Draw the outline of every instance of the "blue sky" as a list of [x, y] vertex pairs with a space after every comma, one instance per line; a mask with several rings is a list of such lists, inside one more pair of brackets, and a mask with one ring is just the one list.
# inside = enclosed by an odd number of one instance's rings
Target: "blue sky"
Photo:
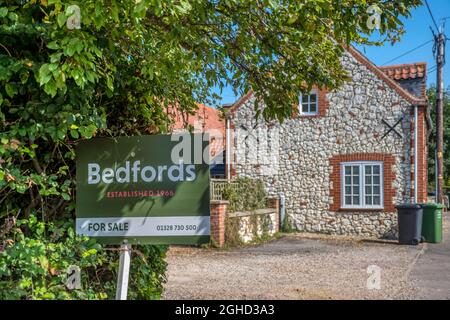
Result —
[[[407, 19], [401, 19], [404, 21], [406, 33], [402, 37], [401, 41], [392, 46], [389, 42], [380, 47], [358, 46], [357, 48], [363, 52], [371, 61], [377, 65], [381, 65], [423, 44], [432, 39], [430, 27], [434, 25], [425, 5], [414, 10], [411, 17]], [[433, 42], [428, 44], [403, 57], [389, 63], [389, 65], [418, 62], [427, 62], [429, 69], [436, 65], [432, 52]], [[450, 0], [428, 0], [432, 11], [438, 24], [440, 24], [440, 19], [450, 16]], [[235, 96], [231, 88], [225, 88], [222, 93], [217, 92], [222, 98], [222, 103], [234, 103], [239, 97]], [[447, 63], [444, 70], [444, 74], [445, 88], [450, 85], [450, 50], [450, 40], [447, 43]], [[428, 75], [428, 85], [436, 83], [436, 72], [433, 72]], [[450, 38], [450, 17], [447, 22], [445, 30], [448, 38]]]

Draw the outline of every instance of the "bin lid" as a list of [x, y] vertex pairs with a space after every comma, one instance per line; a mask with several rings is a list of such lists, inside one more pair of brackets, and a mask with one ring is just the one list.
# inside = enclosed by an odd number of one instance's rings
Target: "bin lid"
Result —
[[396, 209], [420, 209], [423, 207], [419, 204], [401, 204], [396, 206]]
[[425, 208], [438, 209], [443, 209], [444, 207], [444, 205], [436, 203], [424, 203], [420, 205], [423, 205], [421, 206]]

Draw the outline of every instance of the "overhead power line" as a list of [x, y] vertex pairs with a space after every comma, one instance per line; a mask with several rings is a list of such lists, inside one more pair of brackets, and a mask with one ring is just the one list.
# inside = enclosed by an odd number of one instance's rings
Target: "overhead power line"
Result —
[[426, 5], [429, 13], [431, 17], [437, 32], [439, 32], [439, 28], [437, 24], [433, 14], [429, 5], [428, 0], [425, 0]]
[[432, 67], [428, 70], [428, 75], [430, 75], [435, 72], [437, 71], [437, 65], [436, 65]]
[[427, 45], [428, 44], [433, 42], [433, 40], [430, 40], [426, 42], [404, 53], [388, 61], [381, 65], [384, 66], [394, 61], [411, 53]]

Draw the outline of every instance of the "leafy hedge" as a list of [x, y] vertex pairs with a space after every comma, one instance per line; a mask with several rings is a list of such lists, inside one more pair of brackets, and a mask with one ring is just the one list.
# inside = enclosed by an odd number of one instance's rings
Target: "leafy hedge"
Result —
[[[69, 220], [64, 222], [44, 223], [33, 214], [28, 220], [19, 220], [8, 228], [7, 240], [3, 249], [0, 253], [0, 299], [114, 299], [116, 286], [119, 254], [116, 248], [102, 248], [95, 240], [84, 237], [76, 236], [72, 227], [74, 222]], [[164, 261], [166, 246], [134, 246], [135, 251], [139, 254], [133, 254], [131, 268], [131, 275], [128, 295], [130, 299], [159, 299], [165, 279], [166, 265]], [[66, 285], [68, 275], [67, 270], [70, 265], [78, 266], [81, 270], [81, 290], [69, 290]]]
[[222, 196], [224, 200], [228, 200], [230, 202], [228, 211], [230, 212], [249, 211], [266, 208], [267, 206], [267, 195], [263, 181], [246, 178], [239, 178], [232, 182], [234, 183], [227, 184], [224, 188], [223, 194]]
[[[170, 50], [161, 47], [169, 44], [164, 42], [155, 43], [147, 34], [148, 30], [140, 20], [145, 14], [145, 6], [134, 10], [136, 4], [134, 0], [115, 2], [98, 0], [74, 1], [57, 0], [39, 1], [10, 0], [7, 5], [0, 1], [0, 246], [4, 250], [0, 255], [0, 294], [2, 298], [42, 298], [49, 299], [72, 298], [113, 298], [118, 254], [114, 251], [107, 250], [93, 241], [73, 236], [75, 185], [75, 149], [79, 140], [102, 136], [111, 137], [166, 132], [169, 119], [164, 108], [169, 104], [179, 104], [181, 110], [189, 110], [196, 104], [192, 94], [196, 90], [187, 84], [183, 87], [178, 84], [184, 80], [186, 64], [178, 68], [169, 63], [173, 74], [164, 73], [155, 64], [167, 71], [164, 56]], [[138, 247], [147, 263], [137, 256], [132, 263], [130, 298], [150, 299], [159, 297], [164, 279], [164, 264], [165, 247]], [[83, 273], [83, 290], [68, 292], [62, 284], [67, 264], [80, 265]], [[71, 16], [69, 6], [77, 3], [81, 10], [81, 29], [69, 29], [65, 23]], [[10, 221], [17, 219], [19, 224], [10, 229]]]

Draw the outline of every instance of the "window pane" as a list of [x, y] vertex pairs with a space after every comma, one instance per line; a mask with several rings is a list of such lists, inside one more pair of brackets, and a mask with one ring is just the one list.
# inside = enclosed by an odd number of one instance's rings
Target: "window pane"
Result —
[[372, 205], [372, 197], [368, 196], [365, 197], [366, 205]]
[[302, 103], [304, 103], [308, 104], [308, 95], [302, 95]]
[[376, 174], [380, 174], [380, 166], [378, 165], [374, 166], [373, 167], [373, 173]]
[[372, 172], [372, 167], [370, 166], [365, 166], [365, 173], [367, 174], [371, 174]]
[[315, 103], [317, 100], [317, 95], [315, 94], [311, 94], [310, 97], [310, 101], [311, 103]]
[[314, 103], [313, 102], [310, 106], [310, 112], [312, 113], [316, 113], [317, 111], [316, 104]]
[[380, 184], [380, 176], [374, 176], [373, 179], [373, 184], [378, 185]]
[[357, 186], [353, 187], [353, 195], [359, 195], [359, 188], [360, 187]]
[[351, 185], [351, 176], [346, 176], [345, 179], [345, 184], [347, 185]]
[[302, 107], [302, 112], [304, 113], [308, 113], [309, 112], [308, 108], [308, 104], [306, 103], [307, 104], [303, 104]]
[[379, 196], [374, 196], [373, 199], [373, 205], [380, 205], [381, 203], [380, 204], [381, 197]]
[[370, 186], [366, 186], [365, 189], [365, 194], [367, 195], [371, 195], [372, 193], [372, 187]]
[[345, 204], [347, 205], [351, 205], [352, 204], [351, 200], [351, 196], [346, 196], [345, 199]]
[[345, 166], [345, 173], [346, 175], [350, 175], [351, 173], [351, 167], [349, 166]]
[[353, 174], [358, 175], [359, 175], [359, 166], [353, 166]]
[[366, 176], [365, 179], [365, 183], [368, 184], [372, 184], [372, 176]]
[[348, 186], [346, 187], [345, 188], [345, 194], [347, 195], [351, 194], [351, 188], [352, 187]]
[[355, 205], [359, 205], [360, 203], [360, 197], [358, 196], [353, 196], [353, 204]]
[[359, 176], [355, 176], [354, 174], [353, 179], [353, 184], [358, 185], [359, 185]]
[[380, 186], [374, 186], [373, 189], [373, 193], [377, 195], [380, 195]]

